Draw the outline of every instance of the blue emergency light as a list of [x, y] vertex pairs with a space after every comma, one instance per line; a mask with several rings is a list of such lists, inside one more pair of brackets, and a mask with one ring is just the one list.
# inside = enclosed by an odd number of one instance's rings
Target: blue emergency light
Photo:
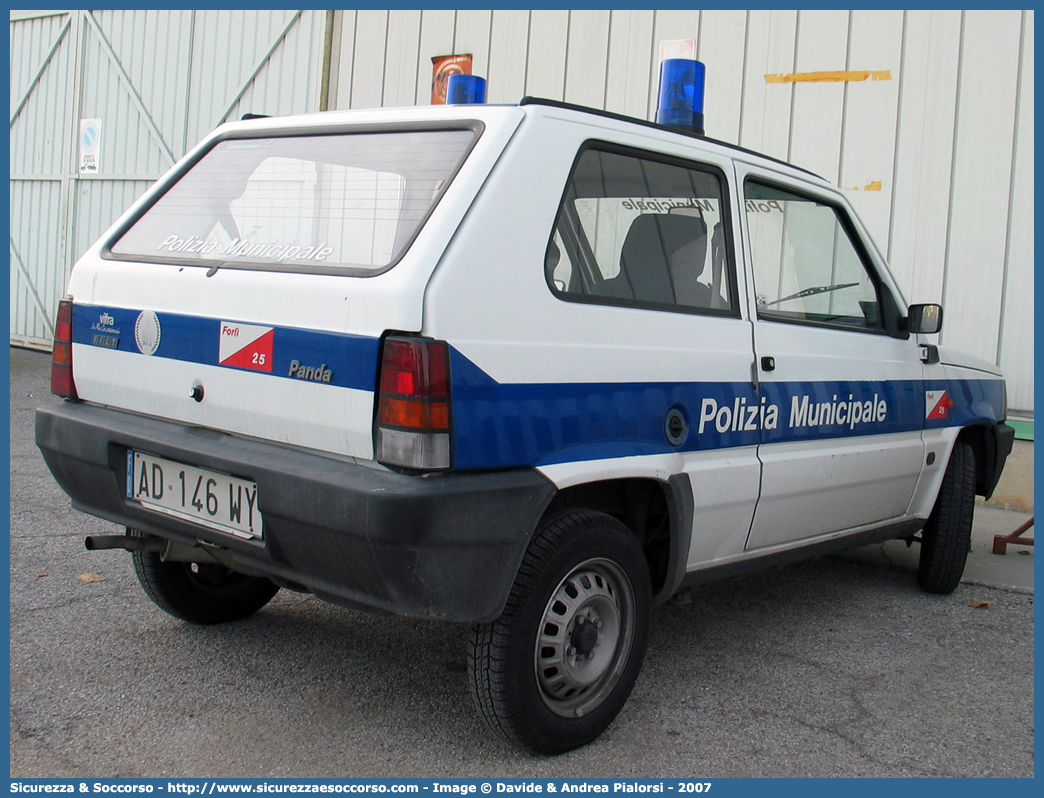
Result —
[[485, 79], [477, 76], [465, 74], [453, 74], [447, 79], [446, 98], [446, 104], [485, 104], [486, 88], [486, 83]]
[[656, 117], [656, 123], [704, 135], [703, 114], [705, 79], [705, 65], [699, 61], [687, 59], [667, 59], [661, 63], [658, 107]]

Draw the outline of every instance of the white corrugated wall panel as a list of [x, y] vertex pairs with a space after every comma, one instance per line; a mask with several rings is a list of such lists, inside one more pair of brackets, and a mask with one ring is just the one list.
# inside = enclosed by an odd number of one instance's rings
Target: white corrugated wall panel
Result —
[[89, 12], [98, 27], [87, 26], [81, 117], [102, 119], [102, 172], [158, 175], [221, 122], [240, 118], [245, 112], [283, 114], [304, 112], [317, 109], [321, 62], [322, 12], [259, 11], [119, 11]]
[[296, 22], [292, 21], [293, 13], [275, 24], [272, 36], [260, 57], [251, 66], [257, 72], [239, 103], [227, 115], [227, 121], [238, 120], [246, 112], [282, 115], [312, 112], [318, 110], [318, 101], [322, 76], [322, 49], [325, 15], [324, 11], [302, 11]]
[[1023, 22], [1015, 139], [1011, 173], [1013, 177], [1011, 196], [1010, 225], [1007, 252], [999, 361], [1008, 376], [1009, 407], [1030, 411], [1034, 406], [1034, 107], [1034, 83], [1033, 12], [1022, 12]]
[[492, 17], [488, 73], [483, 76], [487, 78], [487, 100], [491, 103], [513, 103], [526, 95], [526, 71], [517, 65], [525, 64], [529, 39], [530, 12], [522, 10], [495, 10]]
[[1005, 11], [964, 11], [954, 153], [953, 179], [943, 303], [949, 319], [941, 334], [941, 342], [993, 362], [997, 356], [1007, 234], [1019, 58], [1021, 13]]
[[956, 99], [960, 51], [961, 12], [957, 11], [911, 11], [906, 13], [903, 55], [898, 78], [900, 92], [894, 184], [891, 194], [892, 220], [886, 256], [909, 302], [941, 302], [943, 298], [943, 281], [951, 188]]
[[455, 28], [453, 53], [470, 53], [473, 59], [472, 64], [472, 74], [487, 77], [490, 52], [491, 12], [487, 10], [459, 10], [457, 14]]
[[177, 159], [175, 137], [181, 137], [184, 126], [180, 98], [184, 91], [184, 80], [166, 67], [171, 63], [185, 63], [188, 52], [188, 38], [181, 23], [190, 17], [187, 13], [180, 19], [171, 19], [168, 12], [164, 12], [168, 30], [158, 36], [161, 21], [158, 12], [128, 11], [90, 11], [85, 14], [95, 23], [86, 25], [80, 117], [102, 119], [99, 149], [99, 174], [160, 175]]
[[[797, 165], [814, 172], [834, 183], [838, 182], [840, 162], [840, 148], [843, 130], [845, 83], [800, 82], [795, 84], [791, 115], [791, 136], [788, 160]], [[845, 71], [847, 62], [847, 35], [849, 20], [849, 11], [803, 11], [798, 14], [795, 72]]]
[[62, 219], [61, 208], [61, 183], [57, 181], [11, 181], [10, 202], [10, 335], [12, 343], [34, 346], [47, 346], [53, 337], [52, 315], [65, 288], [66, 272], [62, 263], [59, 232]]
[[334, 50], [331, 61], [332, 76], [330, 85], [328, 109], [343, 109], [350, 108], [351, 89], [354, 72], [353, 56], [356, 42], [355, 36], [357, 11], [340, 11], [336, 16], [334, 42]]
[[[708, 69], [705, 110], [707, 134], [807, 167], [849, 190], [851, 200], [888, 258], [908, 301], [943, 301], [947, 311], [942, 341], [1000, 363], [1009, 375], [1013, 408], [1033, 409], [1033, 12], [886, 11], [510, 10], [339, 11], [330, 108], [367, 107], [430, 103], [432, 56], [472, 53], [474, 73], [487, 78], [490, 102], [517, 102], [524, 94], [572, 102], [651, 119], [655, 116], [660, 42], [691, 38]], [[22, 273], [12, 266], [12, 306], [28, 330], [30, 313], [19, 279], [51, 286], [45, 276], [24, 277], [48, 251], [59, 261], [38, 267], [61, 275], [65, 257], [34, 237], [80, 248], [116, 207], [145, 184], [133, 178], [155, 175], [220, 121], [247, 111], [278, 114], [317, 109], [325, 11], [92, 11], [100, 37], [81, 11], [12, 22], [12, 113], [68, 18], [75, 22], [11, 128], [11, 167], [16, 178], [38, 177], [37, 182], [11, 186], [11, 197], [28, 215], [12, 214], [12, 250], [27, 250]], [[92, 182], [59, 199], [61, 180], [76, 185], [74, 99], [84, 105], [78, 116], [102, 118], [103, 187]], [[75, 31], [83, 27], [83, 91], [69, 91], [75, 69]], [[54, 204], [75, 209], [71, 242], [62, 243], [61, 214], [48, 211]], [[852, 80], [853, 71], [887, 72], [889, 80]], [[797, 73], [842, 72], [847, 77], [817, 82]], [[46, 235], [33, 213], [50, 220]]]
[[890, 79], [856, 81], [845, 83], [845, 108], [839, 184], [850, 191], [849, 199], [884, 255], [890, 227], [899, 91], [897, 76], [902, 54], [903, 15], [901, 11], [868, 12], [852, 10], [850, 39], [846, 70], [866, 70], [889, 73]]
[[384, 85], [384, 75], [387, 45], [388, 11], [382, 10], [361, 10], [357, 12], [355, 36], [356, 41], [353, 58], [350, 108], [370, 108], [381, 107]]
[[[791, 161], [842, 186], [893, 269], [908, 301], [943, 301], [948, 311], [943, 341], [1006, 365], [1013, 383], [1013, 406], [1032, 407], [1032, 358], [1016, 343], [1032, 332], [1032, 313], [1019, 286], [1032, 285], [1032, 189], [1025, 164], [1032, 164], [1032, 77], [1024, 77], [1032, 61], [1032, 13], [933, 11], [638, 10], [596, 11], [424, 11], [419, 23], [416, 101], [427, 104], [433, 55], [472, 52], [475, 73], [487, 78], [490, 102], [516, 102], [523, 94], [567, 101], [650, 119], [655, 118], [660, 42], [693, 39], [697, 57], [707, 65], [705, 123], [708, 135]], [[1014, 79], [1020, 70], [1024, 80], [1017, 99]], [[385, 106], [391, 77], [384, 75]], [[984, 213], [975, 210], [986, 200], [991, 208]], [[828, 78], [803, 73], [837, 73]]]
[[610, 18], [605, 109], [617, 113], [644, 118], [648, 104], [648, 95], [653, 62], [651, 54], [653, 39], [651, 13], [639, 11], [613, 10]]
[[[76, 36], [66, 28], [70, 16], [62, 15], [21, 21], [11, 24], [11, 76], [10, 93], [12, 114], [21, 107], [10, 132], [11, 173], [19, 175], [52, 175], [60, 172], [66, 153], [71, 108], [67, 85], [72, 81]], [[39, 73], [38, 81], [27, 98], [32, 82]], [[53, 56], [47, 58], [56, 44]]]
[[[168, 149], [177, 157], [191, 142], [186, 142], [187, 107], [183, 99], [189, 89], [187, 69], [170, 67], [187, 64], [192, 37], [192, 13], [187, 11], [99, 11], [93, 13], [125, 70], [146, 111], [155, 123]], [[129, 90], [125, 85], [123, 95]]]
[[569, 11], [544, 9], [531, 11], [529, 44], [526, 63], [526, 95], [556, 100], [564, 100], [568, 45]]
[[794, 83], [769, 84], [764, 75], [786, 74], [795, 72], [795, 59], [797, 11], [750, 12], [747, 31], [745, 70], [738, 144], [780, 159], [785, 159], [789, 151], [790, 133], [790, 113], [793, 99]]
[[191, 89], [192, 101], [189, 106], [189, 143], [195, 143], [221, 123], [239, 119], [245, 113], [280, 115], [317, 110], [321, 78], [322, 46], [325, 13], [321, 11], [248, 10], [207, 10], [195, 12]]
[[[50, 324], [72, 263], [151, 182], [217, 124], [248, 111], [284, 114], [318, 109], [325, 12], [99, 10], [11, 17], [12, 96], [11, 153], [11, 341], [46, 348], [52, 336]], [[98, 174], [78, 174], [79, 120], [101, 119]], [[55, 47], [66, 23], [69, 30]]]
[[576, 10], [570, 12], [566, 67], [564, 101], [604, 109], [609, 37], [609, 27], [610, 11]]
[[66, 164], [75, 141], [73, 134], [73, 99], [68, 90], [75, 71], [76, 34], [69, 13], [11, 22], [11, 50], [10, 203], [9, 282], [10, 300], [9, 335], [13, 344], [47, 348], [53, 336], [53, 311], [64, 291], [68, 266], [62, 256], [66, 238], [63, 200], [70, 189], [64, 178]]
[[413, 10], [392, 10], [388, 12], [387, 35], [387, 50], [383, 88], [382, 105], [392, 107], [411, 106], [416, 103], [419, 57], [419, 37], [421, 22], [421, 12]]
[[[430, 104], [432, 92], [433, 57], [454, 54], [454, 34], [456, 18], [456, 12], [449, 10], [424, 10], [421, 17], [420, 42], [418, 59], [417, 104], [424, 105]], [[360, 107], [354, 105], [340, 107]]]
[[[741, 101], [744, 79], [744, 55], [746, 36], [746, 12], [737, 10], [715, 11], [702, 11], [699, 34], [698, 51], [707, 68], [705, 92], [705, 130], [707, 136], [730, 142], [738, 142], [742, 105]], [[714, 109], [713, 113], [707, 114], [707, 109]]]

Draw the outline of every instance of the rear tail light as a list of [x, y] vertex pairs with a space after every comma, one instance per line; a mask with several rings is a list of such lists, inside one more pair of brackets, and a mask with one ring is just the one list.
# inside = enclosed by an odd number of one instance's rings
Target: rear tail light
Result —
[[377, 460], [387, 465], [423, 470], [443, 470], [451, 467], [452, 422], [449, 365], [449, 346], [445, 343], [417, 338], [391, 337], [385, 340], [378, 382], [377, 413], [375, 428], [375, 448]]
[[51, 381], [51, 391], [61, 397], [74, 400], [78, 398], [73, 378], [72, 363], [72, 299], [62, 299], [59, 303], [52, 356]]

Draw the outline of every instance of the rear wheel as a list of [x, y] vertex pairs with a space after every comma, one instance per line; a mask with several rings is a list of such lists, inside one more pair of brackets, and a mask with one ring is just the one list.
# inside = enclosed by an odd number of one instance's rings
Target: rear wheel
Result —
[[495, 732], [512, 742], [537, 753], [557, 754], [593, 741], [613, 720], [627, 699], [636, 680], [647, 648], [651, 587], [645, 557], [635, 537], [622, 523], [607, 515], [590, 511], [571, 511], [546, 518], [528, 548], [503, 614], [493, 623], [474, 626], [468, 661], [473, 694], [484, 718]]
[[136, 575], [145, 592], [156, 605], [173, 616], [197, 624], [215, 624], [243, 619], [255, 613], [269, 602], [280, 588], [266, 578], [243, 575], [216, 563], [163, 562], [159, 553], [134, 551], [132, 555]]
[[957, 442], [953, 448], [935, 506], [923, 530], [918, 569], [918, 582], [922, 589], [931, 593], [949, 594], [957, 587], [962, 576], [970, 546], [975, 502], [976, 469], [973, 450], [968, 444]]

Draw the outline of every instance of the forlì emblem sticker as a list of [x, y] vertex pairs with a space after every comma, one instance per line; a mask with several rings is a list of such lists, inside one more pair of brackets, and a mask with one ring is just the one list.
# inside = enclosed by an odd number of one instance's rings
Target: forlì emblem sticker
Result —
[[941, 391], [926, 391], [926, 419], [946, 419], [948, 415], [948, 410], [953, 407], [954, 403], [949, 399], [945, 390]]
[[223, 321], [220, 326], [219, 365], [272, 373], [274, 335], [274, 328]]
[[141, 353], [150, 356], [155, 354], [159, 347], [161, 338], [161, 327], [157, 315], [152, 311], [143, 311], [138, 316], [135, 323], [134, 331], [135, 343]]

